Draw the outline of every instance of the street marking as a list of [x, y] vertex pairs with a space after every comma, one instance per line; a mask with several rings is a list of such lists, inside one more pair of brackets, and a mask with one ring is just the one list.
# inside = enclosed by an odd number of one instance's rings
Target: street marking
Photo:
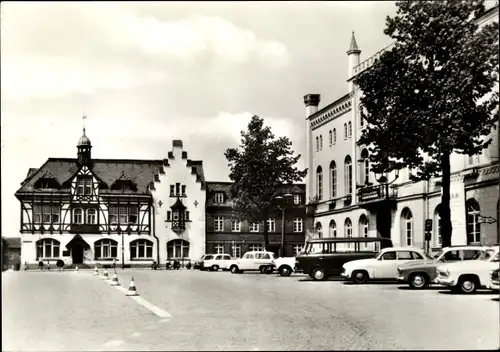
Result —
[[109, 347], [115, 347], [120, 345], [124, 343], [124, 341], [122, 340], [113, 340], [106, 342], [104, 345], [104, 346]]
[[158, 322], [162, 323], [168, 322], [171, 320], [169, 319], [163, 319]]
[[135, 332], [130, 336], [134, 337], [138, 337], [144, 334], [139, 332]]
[[130, 298], [131, 298], [141, 305], [155, 314], [162, 318], [169, 318], [172, 316], [167, 312], [145, 300], [142, 297], [138, 296], [130, 296]]
[[111, 286], [114, 287], [119, 290], [123, 292], [124, 293], [128, 292], [126, 291], [128, 290], [121, 286]]

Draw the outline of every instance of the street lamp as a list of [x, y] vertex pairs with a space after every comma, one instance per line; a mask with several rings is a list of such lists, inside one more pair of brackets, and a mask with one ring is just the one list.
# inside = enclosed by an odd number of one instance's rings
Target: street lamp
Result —
[[282, 221], [281, 238], [280, 257], [284, 257], [285, 241], [285, 211], [287, 202], [289, 198], [293, 196], [292, 194], [287, 193], [285, 194], [276, 196], [275, 199], [280, 201], [284, 201], [284, 203], [282, 206], [278, 205], [278, 210], [279, 208], [282, 212]]
[[396, 169], [395, 172], [395, 179], [389, 182], [387, 177], [387, 173], [375, 173], [376, 178], [378, 183], [384, 186], [385, 186], [385, 199], [388, 199], [389, 197], [389, 185], [390, 185], [396, 181], [399, 177], [399, 169]]

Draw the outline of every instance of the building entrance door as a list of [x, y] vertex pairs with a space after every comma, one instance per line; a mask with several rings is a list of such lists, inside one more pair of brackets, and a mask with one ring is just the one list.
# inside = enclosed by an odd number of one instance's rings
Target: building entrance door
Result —
[[83, 258], [84, 248], [79, 244], [75, 244], [72, 248], [72, 256], [73, 264], [82, 264], [83, 262]]

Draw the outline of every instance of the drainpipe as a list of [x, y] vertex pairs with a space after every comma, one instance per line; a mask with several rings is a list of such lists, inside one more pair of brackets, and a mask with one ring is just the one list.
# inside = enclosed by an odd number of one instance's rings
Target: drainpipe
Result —
[[152, 204], [151, 206], [152, 212], [152, 232], [153, 236], [156, 240], [157, 244], [157, 263], [159, 267], [160, 265], [160, 255], [159, 253], [160, 249], [160, 245], [159, 238], [156, 236], [156, 232], [155, 227], [156, 229], [155, 223], [156, 225], [155, 218], [155, 208]]

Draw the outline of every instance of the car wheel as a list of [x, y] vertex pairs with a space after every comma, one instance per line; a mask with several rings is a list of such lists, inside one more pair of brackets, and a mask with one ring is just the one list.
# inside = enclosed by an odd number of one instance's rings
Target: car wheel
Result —
[[261, 266], [259, 269], [260, 273], [264, 274], [266, 271], [266, 266]]
[[358, 284], [364, 284], [366, 283], [368, 279], [368, 275], [366, 271], [354, 271], [352, 275], [353, 281]]
[[474, 293], [477, 289], [477, 282], [475, 278], [471, 277], [460, 278], [458, 285], [459, 291], [460, 293], [469, 294]]
[[273, 268], [272, 266], [269, 266], [265, 267], [265, 273], [268, 274], [272, 274], [273, 272]]
[[291, 268], [290, 267], [285, 265], [285, 266], [280, 267], [279, 272], [281, 276], [290, 276], [292, 272]]
[[417, 274], [412, 274], [409, 278], [409, 286], [413, 289], [421, 289], [425, 288], [428, 284], [428, 280], [427, 275], [419, 273], [415, 273]]
[[312, 272], [312, 278], [316, 281], [322, 281], [326, 279], [326, 275], [324, 269], [322, 268], [314, 268]]
[[219, 266], [217, 265], [213, 265], [211, 268], [212, 271], [218, 271], [219, 270]]
[[239, 272], [238, 267], [236, 265], [232, 265], [230, 269], [231, 273], [235, 274]]

